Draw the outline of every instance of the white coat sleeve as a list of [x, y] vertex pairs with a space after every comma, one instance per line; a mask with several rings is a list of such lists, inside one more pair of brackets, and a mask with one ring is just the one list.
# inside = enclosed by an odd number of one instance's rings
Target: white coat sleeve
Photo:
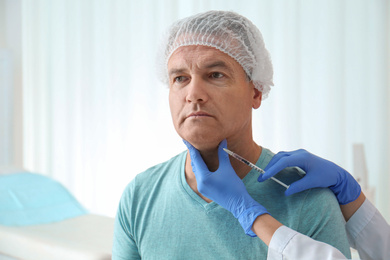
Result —
[[267, 259], [270, 260], [294, 260], [292, 259], [309, 260], [318, 259], [318, 256], [321, 256], [321, 259], [326, 260], [347, 259], [339, 250], [327, 244], [313, 239], [307, 236], [293, 230], [285, 226], [282, 226], [277, 229], [272, 237], [271, 241], [269, 245]]
[[357, 250], [361, 259], [365, 260], [376, 259], [374, 260], [386, 259], [390, 259], [390, 227], [389, 225], [380, 213], [370, 201], [366, 199], [362, 205], [348, 221], [346, 224], [346, 228], [349, 240], [351, 246]]

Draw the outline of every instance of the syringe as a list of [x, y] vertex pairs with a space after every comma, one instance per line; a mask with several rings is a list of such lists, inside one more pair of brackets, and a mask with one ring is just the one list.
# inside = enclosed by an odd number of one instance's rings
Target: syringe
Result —
[[[252, 168], [256, 170], [262, 174], [266, 173], [265, 172], [265, 171], [254, 164], [250, 162], [244, 158], [237, 154], [225, 148], [223, 148], [223, 150], [234, 158], [244, 163]], [[289, 188], [289, 185], [287, 185], [281, 181], [273, 177], [271, 177], [269, 178], [281, 185], [287, 189]]]

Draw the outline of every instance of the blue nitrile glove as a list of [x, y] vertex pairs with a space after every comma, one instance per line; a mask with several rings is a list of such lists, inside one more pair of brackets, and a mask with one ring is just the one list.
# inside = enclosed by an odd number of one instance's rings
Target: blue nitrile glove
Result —
[[223, 148], [227, 148], [227, 141], [225, 140], [221, 142], [218, 148], [219, 168], [214, 172], [210, 172], [207, 166], [204, 162], [198, 150], [192, 146], [189, 142], [183, 140], [189, 151], [191, 159], [191, 165], [197, 181], [197, 187], [199, 192], [206, 197], [212, 200], [232, 213], [238, 220], [247, 235], [256, 236], [251, 230], [253, 223], [258, 216], [268, 213], [266, 209], [251, 197], [247, 191], [245, 186], [241, 179], [237, 175], [230, 163], [229, 157], [227, 153], [223, 151]]
[[291, 184], [285, 193], [288, 196], [307, 189], [319, 187], [329, 187], [333, 192], [335, 194], [340, 205], [345, 205], [357, 199], [361, 192], [361, 187], [353, 177], [345, 170], [332, 162], [319, 157], [306, 151], [306, 150], [302, 149], [290, 152], [280, 152], [273, 157], [265, 169], [265, 173], [257, 179], [261, 182], [273, 176], [282, 170], [287, 167], [293, 167], [297, 166], [306, 172], [306, 175], [301, 179]]

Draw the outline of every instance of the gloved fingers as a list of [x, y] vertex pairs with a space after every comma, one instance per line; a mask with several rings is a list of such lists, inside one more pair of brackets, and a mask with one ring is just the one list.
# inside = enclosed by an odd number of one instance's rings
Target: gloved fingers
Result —
[[227, 148], [227, 140], [225, 139], [219, 144], [218, 149], [218, 155], [219, 163], [219, 167], [220, 169], [222, 165], [229, 164], [231, 167], [230, 162], [229, 155], [222, 149]]
[[203, 159], [200, 154], [198, 150], [187, 141], [183, 139], [184, 144], [186, 145], [189, 151], [191, 160], [191, 164], [196, 177], [197, 177], [204, 173], [209, 172], [207, 165], [204, 163]]
[[274, 165], [265, 170], [265, 173], [260, 175], [258, 178], [258, 181], [261, 182], [266, 180], [275, 175], [284, 169], [288, 167], [299, 166], [297, 162], [293, 156], [288, 156], [286, 155], [275, 162]]
[[265, 169], [265, 173], [259, 176], [258, 181], [262, 182], [263, 181], [273, 176], [282, 170], [288, 167], [298, 167], [307, 172], [309, 169], [307, 164], [310, 159], [311, 154], [304, 150], [300, 149], [290, 152], [281, 152], [275, 155]]
[[295, 183], [290, 184], [289, 188], [285, 191], [285, 195], [288, 196], [295, 194], [308, 189], [313, 188], [307, 180], [305, 180], [305, 177], [299, 180], [294, 182]]
[[283, 158], [291, 155], [291, 152], [287, 152], [281, 151], [283, 152], [279, 152], [273, 156], [271, 160], [265, 168], [264, 170], [266, 171], [281, 159]]
[[285, 195], [288, 196], [309, 189], [314, 188], [325, 187], [329, 187], [329, 181], [318, 178], [318, 176], [311, 174], [306, 174], [303, 178], [299, 180], [292, 183], [289, 188], [285, 191]]

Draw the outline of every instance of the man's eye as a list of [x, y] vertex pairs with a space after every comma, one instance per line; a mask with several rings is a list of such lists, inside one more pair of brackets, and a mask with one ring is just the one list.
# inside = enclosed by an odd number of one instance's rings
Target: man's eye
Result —
[[222, 78], [224, 75], [221, 73], [217, 72], [213, 72], [211, 75], [211, 78], [216, 78], [214, 79]]
[[185, 79], [185, 77], [183, 76], [179, 76], [174, 78], [174, 82], [178, 83], [182, 83]]

